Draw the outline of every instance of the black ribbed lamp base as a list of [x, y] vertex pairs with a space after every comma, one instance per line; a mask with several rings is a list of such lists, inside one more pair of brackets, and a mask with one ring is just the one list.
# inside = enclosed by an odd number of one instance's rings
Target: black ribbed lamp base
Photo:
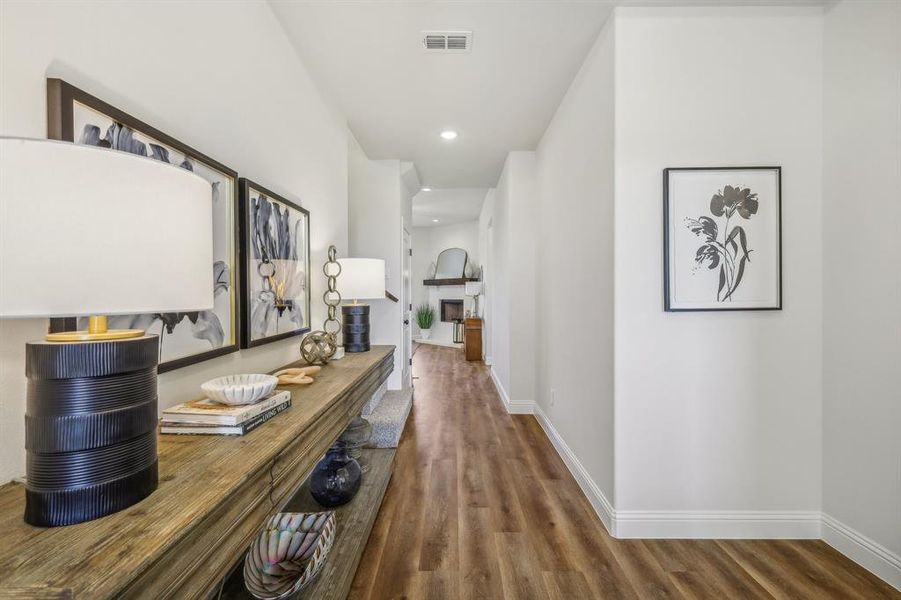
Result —
[[158, 487], [158, 462], [154, 461], [151, 465], [139, 471], [121, 478], [95, 485], [55, 491], [36, 491], [26, 488], [26, 503], [25, 522], [33, 525], [50, 527], [74, 524], [96, 519], [122, 510], [140, 501], [148, 496]]
[[346, 352], [365, 352], [370, 350], [370, 306], [365, 304], [352, 304], [342, 306], [342, 317], [343, 323], [342, 328], [344, 348]]
[[123, 340], [70, 343], [33, 342], [26, 346], [26, 372], [28, 379], [26, 418], [26, 505], [24, 519], [29, 524], [46, 527], [74, 524], [98, 518], [126, 508], [145, 498], [156, 489], [158, 481], [157, 445], [157, 383], [158, 339], [155, 335]]

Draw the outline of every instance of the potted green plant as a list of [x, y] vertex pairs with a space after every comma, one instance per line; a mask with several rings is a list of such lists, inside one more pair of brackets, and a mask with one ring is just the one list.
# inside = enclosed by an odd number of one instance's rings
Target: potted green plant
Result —
[[431, 306], [427, 304], [421, 304], [416, 311], [416, 321], [421, 333], [421, 339], [427, 340], [430, 338], [431, 328], [434, 321], [435, 313]]

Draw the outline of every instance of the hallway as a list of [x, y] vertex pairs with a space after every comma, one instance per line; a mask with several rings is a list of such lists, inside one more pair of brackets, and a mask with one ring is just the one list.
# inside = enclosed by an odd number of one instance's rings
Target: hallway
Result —
[[415, 404], [398, 449], [394, 474], [353, 584], [351, 599], [534, 598], [898, 598], [898, 593], [821, 541], [747, 540], [618, 540], [610, 537], [536, 421], [531, 415], [507, 415], [483, 364], [464, 362], [458, 350], [421, 344], [414, 357]]

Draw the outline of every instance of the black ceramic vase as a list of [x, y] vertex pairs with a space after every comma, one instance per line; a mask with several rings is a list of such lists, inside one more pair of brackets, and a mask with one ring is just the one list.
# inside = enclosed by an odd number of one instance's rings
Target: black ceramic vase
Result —
[[327, 452], [325, 456], [317, 465], [310, 477], [310, 490], [313, 497], [319, 504], [325, 507], [334, 507], [342, 505], [350, 501], [360, 489], [362, 474], [359, 463], [348, 455], [346, 443], [338, 441]]

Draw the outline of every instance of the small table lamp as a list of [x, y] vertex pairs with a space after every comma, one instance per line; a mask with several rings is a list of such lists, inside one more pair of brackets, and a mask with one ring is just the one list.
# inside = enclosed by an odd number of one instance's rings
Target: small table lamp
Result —
[[343, 327], [342, 328], [345, 352], [364, 352], [370, 350], [370, 305], [360, 304], [358, 300], [385, 298], [385, 261], [381, 259], [355, 258], [337, 259], [341, 266], [338, 288], [342, 298], [346, 300], [353, 300], [352, 304], [342, 306]]
[[474, 301], [474, 308], [473, 317], [479, 317], [479, 301], [478, 299], [482, 292], [482, 281], [469, 281], [465, 282], [464, 293], [467, 296], [473, 297]]
[[89, 331], [57, 333], [26, 345], [26, 373], [28, 380], [25, 423], [27, 464], [25, 522], [40, 526], [66, 525], [94, 519], [128, 507], [150, 494], [157, 487], [157, 390], [158, 338], [138, 330], [106, 330], [107, 315], [190, 311], [213, 308], [212, 199], [210, 184], [196, 175], [172, 165], [126, 153], [54, 141], [0, 138], [0, 317], [17, 318], [89, 316]]

